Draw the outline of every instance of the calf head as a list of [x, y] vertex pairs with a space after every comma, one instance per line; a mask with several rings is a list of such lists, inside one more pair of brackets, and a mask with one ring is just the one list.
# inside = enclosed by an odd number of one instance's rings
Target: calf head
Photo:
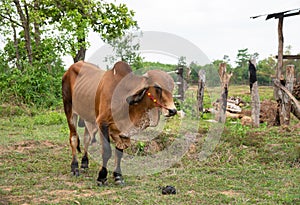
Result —
[[139, 130], [143, 130], [149, 126], [156, 126], [158, 123], [161, 111], [163, 111], [167, 117], [175, 115], [177, 111], [173, 101], [172, 92], [174, 88], [174, 81], [167, 73], [157, 70], [153, 70], [148, 72], [143, 76], [137, 76], [132, 73], [125, 76], [117, 86], [113, 94], [112, 103], [113, 118], [117, 126], [121, 132], [128, 137], [134, 134]]
[[162, 109], [167, 117], [173, 116], [177, 113], [176, 108], [174, 104], [172, 94], [174, 87], [174, 81], [166, 72], [158, 70], [149, 70], [144, 76], [145, 80], [134, 90], [133, 94], [128, 96], [126, 100], [129, 105], [139, 104], [139, 103], [151, 109], [156, 107], [157, 108]]

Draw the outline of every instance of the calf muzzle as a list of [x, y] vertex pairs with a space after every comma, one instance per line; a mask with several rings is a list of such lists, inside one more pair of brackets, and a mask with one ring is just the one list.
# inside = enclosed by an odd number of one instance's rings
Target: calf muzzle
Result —
[[168, 109], [168, 113], [167, 117], [169, 117], [173, 116], [177, 114], [177, 110], [175, 109]]

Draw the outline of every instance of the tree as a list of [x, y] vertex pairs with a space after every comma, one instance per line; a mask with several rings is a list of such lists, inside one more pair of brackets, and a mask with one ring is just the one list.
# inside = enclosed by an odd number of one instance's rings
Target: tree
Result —
[[87, 38], [89, 31], [92, 30], [101, 36], [102, 40], [107, 41], [122, 36], [125, 32], [125, 30], [137, 25], [137, 22], [133, 20], [134, 12], [128, 9], [125, 4], [116, 5], [112, 3], [107, 3], [102, 0], [98, 1], [94, 0], [76, 0], [72, 1], [66, 0], [42, 0], [43, 4], [42, 11], [43, 16], [48, 19], [50, 25], [53, 25], [60, 33], [59, 40], [62, 45], [62, 49], [73, 57], [74, 63], [80, 60], [84, 60], [85, 56], [86, 50], [89, 45]]
[[264, 85], [271, 85], [272, 81], [272, 76], [275, 76], [275, 72], [274, 72], [276, 68], [276, 64], [277, 64], [275, 60], [272, 56], [269, 56], [269, 57], [262, 60], [258, 61], [257, 66], [257, 79], [259, 83], [259, 84]]
[[137, 31], [131, 31], [124, 35], [124, 36], [108, 40], [108, 44], [112, 46], [115, 53], [115, 55], [110, 55], [106, 57], [106, 61], [112, 64], [116, 62], [117, 60], [121, 60], [127, 62], [133, 69], [134, 70], [140, 69], [143, 65], [142, 66], [143, 61], [143, 57], [140, 55], [139, 50], [140, 46], [138, 38], [142, 35], [142, 33]]
[[249, 54], [248, 52], [248, 48], [244, 48], [246, 49], [242, 49], [238, 50], [238, 53], [236, 59], [237, 59], [236, 62], [237, 66], [233, 69], [234, 74], [232, 78], [233, 83], [238, 84], [246, 84], [248, 80], [248, 62], [250, 59], [251, 58], [258, 58], [259, 53]]
[[0, 82], [1, 102], [8, 102], [45, 105], [54, 105], [56, 100], [61, 98], [61, 77], [64, 71], [61, 56], [71, 54], [75, 62], [84, 59], [86, 50], [89, 44], [87, 40], [87, 35], [90, 30], [98, 32], [104, 41], [124, 35], [125, 30], [137, 24], [137, 22], [133, 20], [134, 12], [128, 9], [125, 4], [116, 5], [102, 1], [90, 0], [76, 0], [72, 1], [66, 0], [2, 0], [0, 3], [0, 35], [4, 36], [5, 40], [4, 50], [0, 52], [1, 66], [5, 66], [1, 68], [0, 79], [6, 79], [4, 83]]
[[19, 44], [24, 43], [27, 61], [31, 66], [33, 61], [40, 57], [42, 47], [41, 44], [43, 40], [51, 38], [55, 44], [56, 52], [61, 55], [71, 54], [75, 62], [84, 59], [86, 50], [89, 44], [86, 39], [90, 30], [97, 32], [104, 41], [124, 35], [125, 30], [137, 25], [137, 22], [133, 20], [134, 12], [128, 9], [125, 4], [116, 5], [112, 3], [107, 3], [103, 1], [89, 0], [76, 0], [72, 1], [66, 0], [4, 0], [0, 2], [0, 19], [2, 23], [0, 29], [1, 34], [5, 36], [7, 40], [13, 39], [13, 43], [15, 50], [16, 66], [20, 68], [22, 60], [20, 55]]

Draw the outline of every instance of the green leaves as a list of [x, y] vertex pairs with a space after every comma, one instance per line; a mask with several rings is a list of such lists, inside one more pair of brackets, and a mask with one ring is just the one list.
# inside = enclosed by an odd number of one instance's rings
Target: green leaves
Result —
[[0, 88], [1, 92], [0, 101], [2, 103], [7, 103], [15, 105], [27, 104], [28, 105], [47, 108], [50, 107], [55, 107], [60, 104], [61, 94], [61, 77], [63, 73], [63, 69], [60, 71], [56, 71], [46, 72], [45, 69], [47, 68], [40, 69], [42, 68], [28, 66], [26, 70], [22, 72], [18, 69], [14, 69], [9, 73], [0, 73]]

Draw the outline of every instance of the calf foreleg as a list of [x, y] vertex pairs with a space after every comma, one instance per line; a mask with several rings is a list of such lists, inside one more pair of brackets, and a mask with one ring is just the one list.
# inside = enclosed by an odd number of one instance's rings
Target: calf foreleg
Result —
[[123, 177], [122, 176], [121, 167], [120, 163], [121, 165], [121, 160], [123, 156], [123, 149], [120, 149], [116, 147], [115, 152], [115, 169], [113, 173], [113, 175], [115, 182], [116, 185], [123, 185], [124, 183]]
[[103, 123], [99, 125], [100, 129], [100, 135], [102, 147], [102, 159], [103, 161], [102, 166], [99, 172], [97, 181], [99, 186], [106, 185], [107, 183], [107, 173], [108, 175], [107, 166], [108, 160], [109, 160], [112, 154], [111, 148], [110, 145], [109, 132], [108, 125], [104, 123]]

